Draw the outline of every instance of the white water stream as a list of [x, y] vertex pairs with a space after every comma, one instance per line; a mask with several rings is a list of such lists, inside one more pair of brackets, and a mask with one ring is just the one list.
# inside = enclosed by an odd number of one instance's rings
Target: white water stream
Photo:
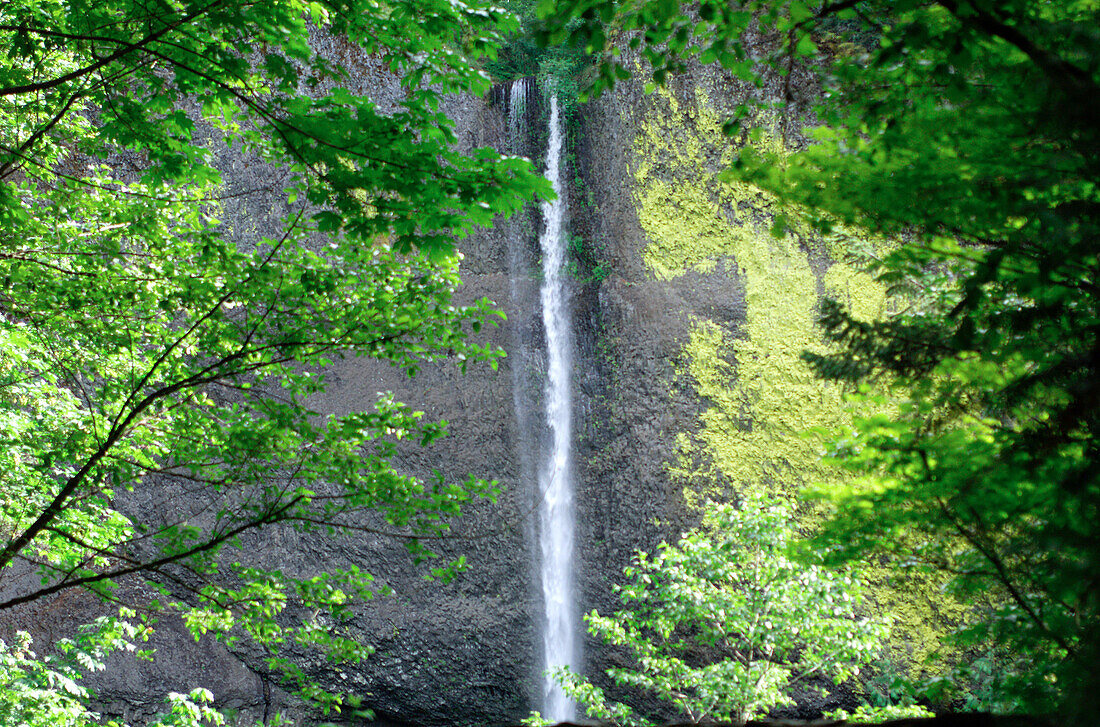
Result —
[[[557, 98], [551, 95], [546, 176], [557, 196], [553, 202], [543, 202], [542, 213], [545, 227], [540, 238], [543, 279], [540, 292], [548, 363], [548, 372], [545, 393], [546, 414], [551, 436], [549, 455], [539, 473], [539, 490], [542, 494], [540, 513], [541, 578], [546, 618], [543, 633], [545, 668], [551, 671], [562, 666], [577, 667], [575, 609], [573, 590], [574, 509], [571, 451], [571, 426], [572, 410], [570, 385], [572, 362], [570, 315], [563, 272], [566, 245], [563, 233], [565, 202], [560, 178], [562, 137]], [[554, 722], [570, 720], [575, 716], [575, 705], [548, 674], [545, 683], [542, 717]]]
[[[538, 367], [534, 364], [541, 354], [543, 343], [536, 337], [540, 316], [537, 283], [532, 274], [536, 260], [533, 248], [533, 215], [525, 208], [507, 220], [510, 293], [513, 309], [508, 315], [513, 348], [507, 353], [511, 363], [513, 404], [516, 423], [517, 453], [520, 467], [519, 478], [524, 487], [533, 491], [537, 479], [541, 434], [538, 388], [541, 388], [541, 377], [535, 378]], [[528, 96], [535, 89], [533, 78], [519, 78], [508, 86], [507, 139], [508, 153], [524, 157], [530, 156], [531, 131], [529, 124]], [[536, 540], [536, 525], [528, 521], [527, 535], [530, 543]]]

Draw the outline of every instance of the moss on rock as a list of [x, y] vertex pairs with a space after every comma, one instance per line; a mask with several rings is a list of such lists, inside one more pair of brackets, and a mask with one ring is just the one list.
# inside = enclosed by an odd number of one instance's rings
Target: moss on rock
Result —
[[[741, 322], [696, 318], [682, 350], [681, 375], [707, 404], [694, 431], [678, 433], [677, 459], [667, 464], [672, 477], [683, 484], [687, 506], [745, 491], [765, 491], [792, 496], [806, 485], [838, 485], [849, 475], [821, 462], [821, 442], [806, 434], [812, 430], [838, 431], [850, 426], [855, 413], [839, 387], [817, 379], [801, 359], [802, 351], [824, 349], [814, 318], [819, 290], [847, 302], [860, 317], [875, 318], [886, 313], [886, 289], [868, 274], [830, 256], [820, 280], [811, 264], [812, 250], [820, 251], [824, 244], [798, 225], [780, 237], [772, 235], [773, 220], [780, 210], [775, 197], [746, 183], [727, 181], [722, 174], [736, 148], [721, 134], [719, 117], [699, 91], [685, 102], [665, 91], [656, 95], [635, 142], [633, 169], [638, 218], [649, 239], [642, 256], [649, 272], [658, 280], [671, 281], [691, 271], [702, 273], [733, 270], [744, 284], [746, 320]], [[961, 617], [961, 607], [942, 593], [937, 582], [876, 563], [867, 567], [875, 608], [894, 616], [901, 640], [894, 654], [918, 665], [939, 643], [940, 636]], [[752, 137], [749, 143], [771, 152], [783, 149], [777, 136], [764, 133]], [[807, 514], [806, 526], [812, 527], [813, 514]]]

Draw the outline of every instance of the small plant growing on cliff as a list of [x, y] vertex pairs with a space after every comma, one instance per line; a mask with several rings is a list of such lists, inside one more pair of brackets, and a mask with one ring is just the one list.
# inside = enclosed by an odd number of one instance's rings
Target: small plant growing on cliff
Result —
[[[879, 653], [887, 624], [858, 616], [862, 599], [859, 580], [853, 572], [828, 570], [813, 555], [796, 560], [788, 553], [797, 535], [791, 508], [774, 498], [750, 498], [740, 505], [710, 505], [701, 527], [686, 533], [675, 545], [661, 544], [655, 556], [639, 552], [634, 564], [624, 570], [628, 582], [616, 588], [625, 609], [606, 617], [594, 611], [586, 616], [589, 631], [607, 643], [627, 649], [637, 665], [610, 669], [606, 672], [618, 685], [640, 690], [672, 704], [692, 721], [712, 720], [742, 723], [777, 706], [794, 704], [790, 693], [794, 685], [824, 678], [838, 684], [853, 677]], [[556, 675], [566, 692], [585, 706], [589, 716], [628, 725], [648, 723], [628, 705], [610, 701], [599, 687], [564, 669]]]
[[567, 274], [575, 281], [582, 284], [598, 283], [605, 279], [610, 272], [609, 266], [600, 261], [603, 246], [601, 241], [587, 241], [583, 236], [574, 234], [569, 236], [567, 243], [568, 258], [566, 265]]

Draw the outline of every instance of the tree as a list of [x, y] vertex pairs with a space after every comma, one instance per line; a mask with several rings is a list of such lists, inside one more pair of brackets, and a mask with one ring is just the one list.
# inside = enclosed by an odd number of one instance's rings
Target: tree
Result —
[[[645, 692], [673, 705], [693, 722], [708, 720], [740, 724], [775, 707], [794, 704], [790, 689], [826, 679], [839, 684], [859, 674], [861, 668], [878, 655], [888, 626], [858, 614], [862, 600], [859, 577], [851, 571], [836, 571], [790, 558], [789, 550], [798, 536], [791, 507], [769, 497], [748, 498], [740, 505], [709, 505], [702, 526], [685, 534], [675, 545], [661, 544], [655, 557], [639, 552], [635, 564], [625, 569], [627, 584], [616, 588], [626, 609], [605, 617], [594, 611], [586, 616], [589, 631], [611, 645], [626, 648], [636, 666], [608, 668], [607, 673], [617, 684]], [[565, 670], [557, 677], [569, 694], [586, 705], [589, 716], [622, 724], [651, 724], [625, 704], [609, 702], [600, 688]]]
[[[121, 727], [117, 721], [102, 722], [101, 715], [89, 709], [88, 703], [92, 695], [80, 682], [87, 672], [105, 669], [105, 657], [112, 652], [132, 646], [132, 641], [142, 636], [141, 631], [128, 622], [106, 617], [101, 617], [79, 629], [72, 639], [63, 639], [50, 646], [58, 652], [40, 657], [30, 650], [30, 638], [23, 632], [10, 647], [0, 640], [0, 675], [5, 686], [0, 691], [0, 718], [4, 723], [29, 727], [54, 727], [58, 725], [81, 727], [106, 724], [110, 727]], [[220, 725], [225, 723], [224, 716], [208, 704], [214, 699], [208, 690], [196, 687], [189, 694], [171, 693], [166, 696], [168, 711], [157, 715], [151, 723], [151, 727]]]
[[[422, 541], [445, 534], [448, 519], [474, 498], [493, 494], [493, 483], [426, 481], [398, 473], [390, 463], [400, 439], [430, 443], [444, 428], [385, 396], [371, 409], [327, 418], [310, 410], [309, 397], [325, 388], [324, 368], [337, 356], [368, 356], [415, 373], [421, 362], [446, 357], [492, 363], [500, 353], [469, 338], [496, 315], [485, 299], [462, 307], [451, 299], [459, 282], [454, 240], [547, 189], [525, 162], [482, 149], [466, 157], [455, 150], [452, 124], [438, 109], [445, 93], [486, 91], [489, 77], [478, 69], [510, 26], [509, 16], [486, 5], [422, 0], [384, 3], [281, 0], [172, 2], [33, 0], [0, 7], [0, 38], [9, 50], [0, 66], [0, 498], [2, 610], [78, 587], [112, 602], [128, 602], [149, 620], [167, 612], [181, 613], [193, 633], [253, 639], [270, 651], [269, 666], [325, 711], [341, 704], [277, 651], [284, 642], [317, 649], [334, 662], [364, 656], [370, 648], [345, 637], [338, 626], [379, 589], [357, 564], [296, 578], [240, 549], [256, 530], [279, 526], [323, 534], [366, 530], [404, 539], [418, 558], [429, 554]], [[403, 95], [391, 112], [351, 89], [349, 67], [311, 48], [309, 37], [327, 38], [388, 70]], [[218, 219], [220, 206], [250, 192], [265, 194], [274, 222], [253, 240]], [[259, 190], [225, 189], [217, 157], [246, 154], [267, 176]], [[41, 571], [41, 584], [25, 588], [13, 575], [25, 563]]]
[[[863, 477], [848, 491], [819, 493], [835, 510], [820, 538], [849, 560], [887, 551], [900, 563], [952, 573], [958, 593], [975, 605], [975, 621], [963, 637], [1001, 645], [1027, 665], [1003, 685], [998, 703], [1021, 709], [1072, 709], [1071, 701], [1094, 693], [1100, 633], [1100, 460], [1096, 447], [1100, 390], [1100, 275], [1100, 191], [1097, 186], [1100, 143], [1100, 7], [1089, 0], [1041, 3], [1008, 0], [868, 1], [811, 2], [768, 0], [730, 4], [705, 0], [689, 13], [680, 3], [646, 2], [623, 5], [571, 0], [557, 3], [546, 35], [564, 35], [563, 17], [582, 18], [572, 37], [602, 59], [597, 90], [628, 74], [615, 45], [639, 46], [658, 83], [690, 59], [720, 64], [740, 79], [760, 84], [766, 75], [787, 79], [796, 67], [815, 71], [823, 93], [813, 102], [811, 144], [784, 160], [744, 148], [732, 174], [775, 192], [791, 212], [849, 243], [853, 255], [894, 285], [898, 310], [882, 321], [857, 320], [839, 303], [823, 303], [820, 322], [837, 353], [806, 357], [820, 376], [859, 388], [868, 383], [887, 384], [901, 404], [897, 416], [864, 419], [853, 432], [836, 433], [834, 458]], [[868, 234], [894, 240], [893, 249], [872, 251], [860, 239]], [[780, 107], [799, 100], [795, 84], [783, 83]], [[752, 118], [750, 100], [739, 115]]]

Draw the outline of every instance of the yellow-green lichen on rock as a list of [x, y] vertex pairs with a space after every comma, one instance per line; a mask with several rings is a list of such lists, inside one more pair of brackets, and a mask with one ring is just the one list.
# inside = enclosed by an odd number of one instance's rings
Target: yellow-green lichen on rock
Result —
[[[670, 93], [660, 95], [657, 102], [667, 104], [668, 114], [648, 115], [636, 147], [635, 179], [639, 219], [650, 240], [643, 254], [648, 268], [657, 279], [670, 280], [690, 270], [709, 273], [720, 264], [731, 266], [744, 284], [746, 321], [736, 337], [713, 320], [697, 320], [684, 350], [688, 374], [698, 394], [712, 404], [701, 416], [699, 431], [681, 436], [680, 461], [672, 465], [673, 472], [696, 484], [723, 478], [739, 488], [793, 491], [809, 480], [817, 481], [835, 474], [820, 463], [818, 444], [800, 434], [815, 427], [837, 428], [851, 421], [839, 389], [817, 380], [801, 359], [802, 351], [821, 349], [820, 333], [814, 323], [819, 285], [799, 236], [788, 233], [779, 239], [770, 232], [776, 203], [772, 196], [746, 183], [720, 180], [721, 163], [730, 159], [730, 145], [721, 134], [718, 115], [708, 107], [705, 95], [697, 93], [691, 115], [677, 114], [681, 106]], [[886, 292], [868, 276], [836, 263], [825, 275], [839, 286], [852, 277], [863, 274], [860, 297], [869, 300], [863, 307], [882, 307]], [[704, 157], [705, 142], [726, 149], [715, 166]], [[762, 134], [753, 142], [775, 148], [778, 137]], [[721, 494], [696, 490], [685, 493], [689, 500]], [[721, 474], [721, 478], [699, 476], [699, 466]]]
[[[854, 413], [839, 387], [817, 379], [800, 357], [805, 350], [822, 351], [822, 336], [814, 321], [820, 290], [847, 302], [856, 314], [868, 320], [884, 315], [888, 303], [885, 288], [867, 273], [835, 260], [815, 273], [808, 250], [822, 247], [800, 226], [778, 238], [771, 231], [778, 204], [773, 196], [742, 181], [725, 182], [721, 173], [732, 159], [733, 145], [721, 134], [719, 119], [701, 92], [685, 102], [664, 91], [653, 97], [655, 107], [646, 114], [634, 146], [634, 190], [639, 222], [649, 239], [642, 258], [656, 280], [672, 281], [690, 271], [701, 273], [732, 272], [742, 281], [745, 300], [745, 322], [695, 318], [683, 350], [682, 376], [707, 404], [694, 431], [678, 433], [676, 461], [667, 464], [672, 477], [683, 484], [687, 506], [732, 494], [725, 490], [768, 492], [791, 496], [807, 484], [838, 485], [846, 474], [821, 462], [821, 443], [805, 434], [809, 430], [839, 431], [850, 427]], [[883, 566], [872, 566], [868, 574], [874, 583], [872, 598], [875, 608], [893, 615], [905, 642], [904, 650], [915, 664], [936, 648], [946, 625], [962, 616], [960, 606], [940, 592], [939, 584], [922, 577], [899, 575]], [[775, 151], [783, 145], [776, 135], [758, 134], [750, 143]]]

